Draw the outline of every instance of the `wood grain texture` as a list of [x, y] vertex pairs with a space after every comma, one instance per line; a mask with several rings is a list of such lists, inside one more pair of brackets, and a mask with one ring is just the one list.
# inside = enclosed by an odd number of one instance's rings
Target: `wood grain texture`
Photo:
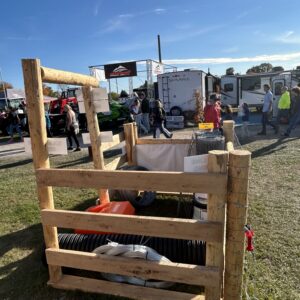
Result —
[[44, 209], [41, 213], [43, 223], [49, 225], [55, 225], [62, 228], [72, 228], [110, 232], [160, 237], [184, 239], [209, 241], [218, 243], [222, 243], [223, 233], [223, 228], [221, 222], [212, 222], [189, 219], [154, 217], [138, 216], [126, 215], [108, 214], [60, 210], [50, 210]]

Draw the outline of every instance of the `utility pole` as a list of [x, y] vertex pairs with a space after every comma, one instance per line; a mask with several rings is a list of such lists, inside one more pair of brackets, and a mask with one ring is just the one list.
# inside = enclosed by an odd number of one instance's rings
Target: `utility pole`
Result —
[[158, 49], [159, 63], [162, 63], [161, 50], [160, 35], [157, 35]]

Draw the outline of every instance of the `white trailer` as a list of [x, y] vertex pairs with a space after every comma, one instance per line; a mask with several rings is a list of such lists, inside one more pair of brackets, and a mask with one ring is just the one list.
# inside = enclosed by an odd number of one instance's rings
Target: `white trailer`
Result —
[[290, 89], [300, 83], [300, 71], [298, 68], [297, 70], [278, 72], [264, 73], [244, 75], [226, 75], [221, 77], [221, 97], [222, 105], [226, 105], [229, 104], [235, 107], [243, 103], [247, 103], [251, 107], [255, 107], [258, 109], [262, 108], [265, 93], [263, 88], [264, 84], [269, 84], [273, 93], [273, 117], [277, 116], [278, 108], [278, 101], [280, 97], [282, 87], [286, 86]]
[[194, 115], [196, 107], [196, 102], [195, 93], [198, 89], [203, 98], [203, 108], [205, 105], [205, 99], [209, 93], [213, 92], [214, 87], [214, 83], [215, 77], [200, 70], [187, 70], [183, 71], [173, 72], [161, 74], [157, 76], [158, 86], [158, 91], [159, 97], [163, 104], [166, 112], [172, 116], [184, 115], [188, 118]]

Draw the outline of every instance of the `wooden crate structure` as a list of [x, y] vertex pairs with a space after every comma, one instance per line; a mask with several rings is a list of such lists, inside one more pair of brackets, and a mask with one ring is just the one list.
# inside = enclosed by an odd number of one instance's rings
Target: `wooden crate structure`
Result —
[[[120, 171], [114, 170], [118, 165], [125, 161], [125, 157], [118, 158], [104, 168], [103, 147], [99, 138], [99, 128], [91, 97], [91, 87], [98, 87], [98, 81], [93, 77], [41, 67], [39, 59], [24, 59], [22, 61], [34, 166], [36, 172], [38, 196], [46, 248], [46, 254], [50, 278], [48, 284], [56, 288], [117, 295], [137, 299], [218, 299], [222, 297], [229, 300], [240, 299], [241, 295], [244, 251], [244, 233], [243, 228], [246, 221], [247, 205], [248, 176], [250, 161], [250, 153], [246, 151], [213, 151], [209, 153], [208, 173], [162, 172]], [[60, 210], [55, 210], [52, 191], [52, 186], [78, 188], [96, 188], [101, 196], [105, 195], [107, 189], [152, 190], [170, 192], [200, 192], [209, 194], [208, 205], [208, 221], [185, 219], [120, 215]], [[74, 84], [83, 86], [84, 101], [93, 151], [95, 170], [72, 169], [50, 169], [43, 101], [42, 82]], [[206, 265], [202, 266], [178, 263], [153, 262], [119, 257], [113, 257], [84, 252], [59, 249], [57, 227], [66, 228], [83, 228], [90, 230], [180, 239], [201, 240], [206, 241]], [[143, 287], [63, 274], [62, 266], [80, 269], [182, 283], [205, 287], [205, 296], [181, 292]], [[135, 144], [151, 142], [148, 140], [138, 139], [135, 124], [129, 124], [124, 126], [128, 164], [135, 165]], [[182, 143], [188, 141], [172, 140], [151, 141], [153, 143]], [[114, 145], [122, 141], [122, 136], [114, 136]]]

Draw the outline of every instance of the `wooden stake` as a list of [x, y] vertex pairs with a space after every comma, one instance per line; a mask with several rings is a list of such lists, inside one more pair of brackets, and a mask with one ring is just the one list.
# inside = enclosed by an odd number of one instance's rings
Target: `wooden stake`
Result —
[[244, 225], [246, 224], [247, 220], [248, 198], [248, 182], [251, 159], [251, 152], [240, 150], [235, 150], [229, 153], [228, 188], [227, 213], [226, 245], [225, 274], [224, 300], [241, 299], [242, 297], [242, 287], [243, 267], [245, 243]]
[[[22, 63], [26, 98], [29, 126], [31, 138], [33, 162], [35, 169], [42, 168], [49, 169], [50, 167], [49, 156], [47, 146], [47, 137], [44, 107], [44, 100], [41, 75], [40, 63], [40, 59], [23, 59]], [[41, 186], [37, 183], [37, 190], [40, 209], [54, 209], [54, 205], [52, 187]], [[43, 229], [46, 248], [53, 248], [58, 249], [59, 247], [57, 232], [57, 228], [52, 226], [43, 226]], [[57, 266], [49, 265], [49, 269], [50, 281], [57, 282], [62, 277], [61, 267]]]
[[[101, 147], [100, 131], [99, 126], [97, 114], [95, 110], [94, 104], [92, 98], [92, 89], [88, 86], [83, 86], [82, 91], [84, 100], [86, 116], [89, 130], [93, 157], [94, 167], [99, 170], [104, 170], [104, 162], [103, 153]], [[109, 202], [109, 194], [107, 189], [99, 189], [99, 197], [101, 204]]]
[[124, 128], [125, 140], [126, 149], [128, 165], [136, 165], [135, 144], [136, 146], [137, 136], [137, 130], [136, 123], [127, 123], [129, 124], [124, 124]]
[[[214, 266], [220, 268], [220, 281], [221, 285], [217, 288], [205, 287], [205, 299], [209, 300], [213, 300], [220, 299], [222, 292], [221, 293], [222, 288], [221, 286], [223, 282], [224, 258], [224, 230], [222, 232], [222, 243], [212, 243], [208, 242], [206, 245], [206, 266]], [[226, 192], [223, 194], [209, 194], [208, 200], [207, 211], [207, 217], [208, 221], [215, 221], [222, 222], [224, 228], [225, 228], [226, 197]], [[227, 174], [228, 152], [224, 151], [214, 150], [209, 152], [208, 165], [208, 171], [214, 173], [220, 173]]]
[[223, 133], [225, 137], [225, 143], [230, 142], [234, 143], [234, 128], [235, 122], [231, 120], [225, 120], [223, 123]]

